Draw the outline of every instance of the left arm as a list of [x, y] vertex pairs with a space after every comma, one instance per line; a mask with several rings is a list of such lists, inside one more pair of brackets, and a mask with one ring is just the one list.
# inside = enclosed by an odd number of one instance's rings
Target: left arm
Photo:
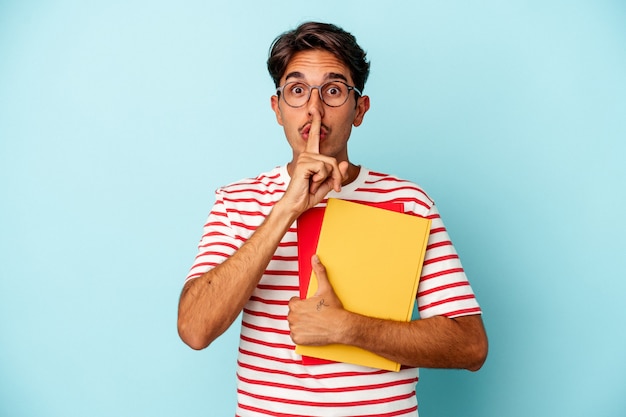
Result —
[[373, 318], [350, 312], [344, 309], [328, 280], [324, 267], [315, 256], [312, 263], [318, 282], [318, 292], [312, 297], [303, 301], [296, 297], [291, 300], [288, 318], [292, 338], [296, 344], [307, 345], [323, 345], [336, 343], [357, 346], [404, 365], [415, 367], [467, 369], [473, 371], [480, 369], [486, 359], [488, 348], [487, 337], [480, 314], [454, 318], [439, 316], [408, 322], [403, 322]]
[[487, 357], [487, 340], [481, 316], [477, 314], [452, 319], [441, 316], [407, 322], [402, 322], [378, 319], [346, 312], [348, 317], [345, 322], [349, 327], [344, 328], [344, 340], [340, 343], [355, 345], [407, 366], [431, 368], [455, 368], [475, 371], [479, 370]]

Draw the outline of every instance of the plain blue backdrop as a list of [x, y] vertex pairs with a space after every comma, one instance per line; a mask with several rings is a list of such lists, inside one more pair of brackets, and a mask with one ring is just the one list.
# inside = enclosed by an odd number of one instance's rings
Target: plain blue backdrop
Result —
[[373, 63], [365, 93], [371, 96], [372, 108], [350, 140], [353, 161], [413, 180], [423, 186], [437, 202], [481, 304], [490, 341], [489, 358], [481, 371], [422, 370], [418, 391], [422, 417], [626, 416], [625, 220], [626, 186], [626, 4], [622, 1], [320, 1], [305, 4], [288, 1], [3, 1], [0, 11], [0, 415], [14, 417], [133, 416], [233, 416], [238, 325], [204, 351], [194, 352], [177, 339], [176, 304], [216, 187], [289, 161], [290, 151], [268, 103], [274, 87], [264, 67], [268, 47], [277, 34], [309, 19], [331, 21], [354, 33]]

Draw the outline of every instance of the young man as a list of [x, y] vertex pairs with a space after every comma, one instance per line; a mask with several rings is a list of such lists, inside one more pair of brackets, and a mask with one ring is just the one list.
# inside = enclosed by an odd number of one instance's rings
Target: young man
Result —
[[[218, 189], [215, 204], [205, 225], [197, 256], [185, 283], [179, 303], [178, 329], [182, 340], [194, 349], [203, 349], [224, 332], [243, 311], [238, 366], [238, 416], [417, 416], [415, 390], [419, 367], [479, 369], [487, 356], [487, 341], [478, 305], [433, 201], [415, 184], [356, 165], [349, 160], [347, 143], [353, 126], [359, 126], [370, 106], [369, 98], [361, 94], [369, 72], [369, 64], [354, 37], [336, 26], [318, 23], [307, 23], [275, 39], [267, 65], [278, 89], [270, 102], [294, 154], [290, 162], [252, 179], [243, 180]], [[432, 225], [417, 297], [420, 319], [407, 323], [365, 317], [345, 310], [328, 282], [324, 267], [315, 255], [311, 261], [320, 285], [314, 297], [302, 301], [298, 296], [297, 218], [309, 208], [325, 205], [328, 197], [364, 202], [402, 202], [405, 213], [432, 219]], [[401, 372], [391, 372], [341, 363], [305, 366], [293, 349], [296, 345], [323, 345], [337, 343], [358, 346], [403, 364]]]

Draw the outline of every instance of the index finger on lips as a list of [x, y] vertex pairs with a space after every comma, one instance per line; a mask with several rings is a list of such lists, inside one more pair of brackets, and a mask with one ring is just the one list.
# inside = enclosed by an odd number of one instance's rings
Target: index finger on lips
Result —
[[306, 152], [319, 154], [319, 148], [321, 125], [321, 116], [317, 111], [313, 111], [311, 124], [309, 132], [306, 146], [305, 150]]

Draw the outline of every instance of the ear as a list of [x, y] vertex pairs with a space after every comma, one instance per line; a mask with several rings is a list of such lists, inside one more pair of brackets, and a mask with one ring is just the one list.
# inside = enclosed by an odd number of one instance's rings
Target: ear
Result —
[[283, 126], [282, 115], [279, 105], [279, 97], [275, 95], [274, 94], [271, 98], [271, 105], [272, 109], [275, 113], [277, 121], [280, 126]]
[[356, 127], [360, 126], [363, 120], [365, 113], [369, 110], [370, 106], [370, 101], [369, 96], [363, 96], [358, 98], [355, 116], [353, 123], [354, 126]]

